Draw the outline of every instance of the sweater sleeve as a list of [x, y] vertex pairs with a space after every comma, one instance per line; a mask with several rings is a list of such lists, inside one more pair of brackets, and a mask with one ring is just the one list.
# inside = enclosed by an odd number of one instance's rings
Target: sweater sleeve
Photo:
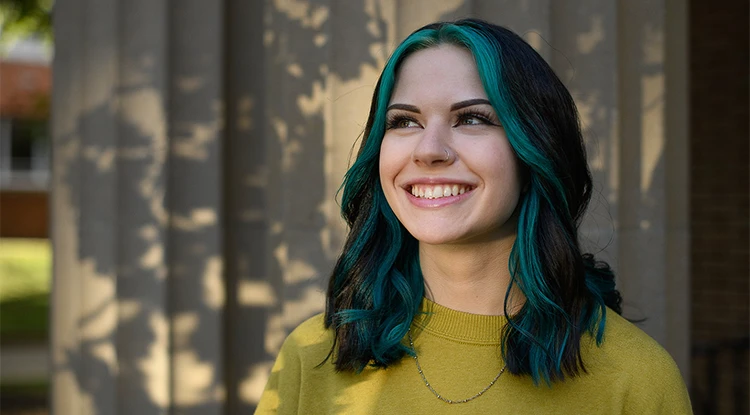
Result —
[[663, 356], [657, 361], [648, 362], [651, 370], [644, 370], [644, 376], [638, 378], [637, 384], [631, 385], [631, 390], [626, 399], [626, 414], [683, 415], [689, 415], [693, 413], [687, 388], [677, 365], [668, 353], [663, 350]]
[[255, 412], [256, 415], [273, 414], [297, 414], [298, 406], [300, 391], [301, 375], [301, 365], [299, 349], [293, 332], [284, 342], [270, 374], [268, 381]]

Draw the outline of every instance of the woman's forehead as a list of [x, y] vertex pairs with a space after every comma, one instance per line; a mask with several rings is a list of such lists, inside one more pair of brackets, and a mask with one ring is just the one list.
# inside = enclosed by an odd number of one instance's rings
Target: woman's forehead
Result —
[[417, 51], [405, 58], [399, 70], [391, 97], [390, 103], [404, 101], [422, 101], [445, 100], [458, 101], [468, 99], [487, 97], [480, 78], [473, 55], [468, 49], [450, 44], [442, 44]]

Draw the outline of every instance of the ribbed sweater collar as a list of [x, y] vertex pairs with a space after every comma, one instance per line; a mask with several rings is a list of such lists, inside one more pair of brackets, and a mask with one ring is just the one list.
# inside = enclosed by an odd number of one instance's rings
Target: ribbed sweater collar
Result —
[[440, 305], [424, 297], [419, 312], [413, 322], [414, 326], [428, 333], [454, 341], [479, 344], [500, 344], [501, 331], [506, 323], [506, 316], [472, 314], [451, 309]]

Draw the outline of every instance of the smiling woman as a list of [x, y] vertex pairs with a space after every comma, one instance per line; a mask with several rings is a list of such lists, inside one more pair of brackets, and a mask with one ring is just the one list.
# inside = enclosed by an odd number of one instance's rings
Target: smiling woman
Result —
[[674, 361], [657, 343], [619, 315], [621, 299], [610, 268], [579, 249], [577, 232], [591, 195], [591, 180], [575, 106], [569, 93], [543, 59], [515, 33], [482, 21], [472, 19], [428, 25], [414, 32], [392, 54], [376, 86], [362, 146], [345, 179], [342, 209], [350, 228], [345, 247], [333, 271], [328, 288], [326, 312], [303, 323], [286, 339], [256, 413], [450, 413], [458, 406], [468, 413], [634, 413], [682, 414], [691, 412], [687, 391]]

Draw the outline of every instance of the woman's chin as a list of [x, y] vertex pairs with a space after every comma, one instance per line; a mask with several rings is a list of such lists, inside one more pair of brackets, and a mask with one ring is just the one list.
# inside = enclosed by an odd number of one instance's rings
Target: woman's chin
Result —
[[429, 231], [411, 232], [411, 234], [415, 239], [421, 243], [429, 245], [450, 245], [464, 242], [469, 238], [462, 232], [453, 231], [453, 232], [443, 230], [441, 231]]
[[501, 226], [481, 230], [475, 229], [468, 230], [464, 229], [444, 229], [435, 228], [432, 230], [421, 230], [417, 232], [409, 231], [413, 237], [422, 244], [438, 246], [443, 245], [475, 245], [503, 243], [513, 243], [516, 238], [515, 227], [505, 229]]

